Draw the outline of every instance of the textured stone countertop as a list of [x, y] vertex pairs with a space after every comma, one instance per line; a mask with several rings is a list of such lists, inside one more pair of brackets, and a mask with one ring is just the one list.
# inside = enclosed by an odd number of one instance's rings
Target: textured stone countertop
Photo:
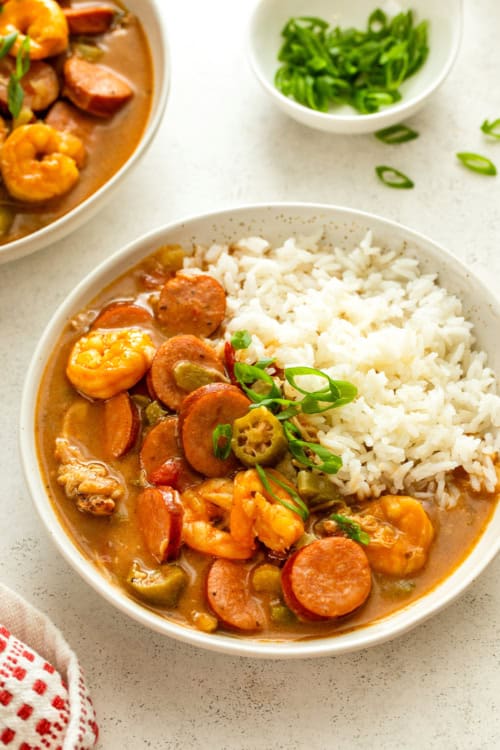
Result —
[[415, 190], [393, 191], [376, 182], [374, 166], [387, 160], [387, 148], [372, 136], [331, 136], [307, 129], [279, 112], [260, 89], [246, 62], [244, 32], [249, 2], [187, 0], [164, 4], [171, 45], [173, 81], [165, 119], [148, 154], [103, 210], [74, 235], [35, 254], [0, 267], [0, 369], [2, 373], [0, 451], [0, 579], [48, 614], [77, 652], [88, 677], [101, 728], [101, 749], [144, 748], [297, 749], [350, 748], [481, 750], [500, 747], [499, 674], [500, 560], [496, 559], [458, 601], [405, 636], [365, 651], [319, 660], [271, 662], [206, 653], [146, 630], [106, 603], [62, 559], [39, 522], [23, 480], [18, 449], [19, 403], [24, 376], [36, 341], [57, 305], [85, 274], [110, 253], [149, 230], [183, 216], [244, 203], [297, 200], [338, 204], [366, 210], [398, 221], [424, 233], [450, 249], [500, 295], [500, 178], [485, 178], [463, 169], [453, 157], [457, 150], [479, 151], [500, 163], [500, 144], [486, 143], [479, 129], [482, 119], [500, 117], [500, 1], [466, 0], [464, 37], [458, 61], [439, 94], [410, 123], [422, 136], [390, 158], [416, 181]]

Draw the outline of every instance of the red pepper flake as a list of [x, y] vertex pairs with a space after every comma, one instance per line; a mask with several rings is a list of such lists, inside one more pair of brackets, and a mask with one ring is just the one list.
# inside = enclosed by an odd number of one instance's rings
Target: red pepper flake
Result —
[[239, 384], [235, 376], [234, 367], [236, 362], [236, 358], [235, 354], [236, 350], [230, 341], [225, 341], [224, 352], [225, 366], [229, 377], [232, 384]]

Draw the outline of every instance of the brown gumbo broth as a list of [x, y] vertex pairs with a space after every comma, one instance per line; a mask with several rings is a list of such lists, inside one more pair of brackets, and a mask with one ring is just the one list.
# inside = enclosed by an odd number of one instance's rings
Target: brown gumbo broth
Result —
[[[57, 5], [58, 13], [67, 13], [69, 34], [61, 52], [30, 60], [30, 71], [20, 80], [25, 92], [23, 107], [16, 120], [7, 107], [7, 82], [16, 57], [9, 55], [0, 61], [0, 100], [3, 122], [0, 152], [0, 244], [7, 243], [37, 231], [67, 213], [93, 194], [113, 176], [134, 152], [144, 132], [150, 112], [153, 83], [152, 60], [140, 19], [125, 10], [119, 2], [88, 3], [73, 0]], [[57, 133], [43, 136], [45, 144], [36, 150], [33, 159], [19, 166], [26, 178], [36, 172], [36, 191], [12, 175], [18, 167], [18, 145], [41, 138], [32, 127], [46, 124]], [[63, 151], [74, 163], [39, 176], [39, 162]], [[58, 133], [64, 138], [77, 138], [82, 146], [58, 140]], [[0, 32], [4, 36], [11, 30], [7, 24]], [[6, 3], [0, 23], [11, 3]], [[42, 92], [38, 98], [33, 95], [33, 90]]]
[[[211, 397], [238, 386], [212, 383], [187, 392], [179, 410], [163, 405], [152, 426], [146, 412], [157, 393], [152, 393], [155, 374], [142, 377], [126, 389], [141, 413], [140, 424], [130, 446], [113, 443], [109, 424], [116, 426], [120, 420], [108, 421], [114, 396], [94, 399], [77, 392], [65, 373], [75, 342], [88, 334], [98, 315], [109, 328], [94, 327], [95, 332], [123, 330], [128, 324], [148, 333], [156, 350], [190, 332], [170, 330], [178, 315], [171, 311], [168, 324], [160, 323], [166, 286], [180, 278], [179, 248], [163, 248], [110, 285], [79, 315], [68, 324], [47, 367], [39, 395], [37, 426], [40, 465], [59, 519], [78, 548], [112, 582], [141, 603], [165, 617], [189, 627], [277, 639], [297, 639], [329, 635], [356, 628], [383, 617], [421, 597], [453, 572], [479, 539], [498, 498], [471, 492], [466, 475], [455, 474], [461, 500], [449, 511], [429, 501], [418, 503], [432, 532], [423, 563], [404, 575], [390, 575], [365, 561], [371, 548], [347, 538], [346, 532], [327, 519], [333, 510], [359, 519], [377, 500], [361, 504], [354, 498], [344, 498], [339, 507], [334, 503], [316, 513], [313, 506], [302, 528], [305, 534], [285, 548], [272, 549], [257, 536], [249, 554], [230, 560], [192, 548], [187, 529], [186, 492], [200, 487], [202, 481], [220, 481], [212, 472], [208, 480], [179, 453], [176, 459], [182, 463], [182, 473], [158, 474], [145, 470], [144, 443], [157, 425], [181, 411], [181, 437], [185, 434], [201, 397], [191, 395], [197, 390]], [[62, 435], [80, 451], [85, 461], [97, 461], [127, 489], [110, 515], [96, 516], [78, 509], [75, 497], [69, 498], [57, 478], [61, 463], [55, 458], [54, 443]], [[311, 551], [329, 564], [326, 554], [345, 545], [353, 566], [360, 566], [360, 577], [368, 571], [368, 587], [355, 608], [345, 613], [329, 600], [326, 606], [331, 615], [320, 619], [321, 591], [314, 600], [315, 584], [309, 580], [305, 593], [298, 586], [302, 567], [319, 579], [324, 571]], [[169, 476], [185, 507], [180, 539], [175, 541], [178, 506], [169, 499], [168, 528], [161, 533], [170, 539], [171, 550], [162, 561], [148, 514], [156, 515], [157, 486], [166, 486]], [[133, 567], [145, 574], [151, 571], [181, 571], [181, 584], [169, 604], [163, 604], [131, 585]], [[205, 527], [229, 535], [233, 522], [222, 509], [211, 506], [211, 515], [205, 517]], [[208, 337], [217, 355], [222, 357], [224, 322]], [[222, 480], [230, 482], [252, 469], [237, 462]], [[134, 303], [150, 314], [142, 316], [122, 303]], [[352, 590], [361, 585], [358, 578], [349, 582]], [[158, 515], [156, 520], [160, 527], [166, 516]], [[299, 466], [286, 475], [290, 482]], [[262, 578], [254, 577], [257, 570], [264, 571]], [[395, 540], [405, 536], [396, 529]]]

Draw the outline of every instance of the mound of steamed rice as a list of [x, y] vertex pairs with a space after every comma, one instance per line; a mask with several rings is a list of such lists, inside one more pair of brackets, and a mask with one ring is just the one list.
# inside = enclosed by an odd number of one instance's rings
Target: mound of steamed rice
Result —
[[[281, 248], [273, 248], [262, 238], [243, 239], [230, 247], [215, 244], [209, 248], [195, 248], [185, 267], [201, 268], [219, 280], [227, 291], [228, 334], [246, 328], [252, 335], [252, 344], [245, 356], [248, 361], [273, 356], [280, 366], [305, 365], [322, 369], [333, 378], [355, 383], [359, 395], [352, 404], [307, 418], [320, 443], [342, 457], [343, 468], [331, 479], [342, 495], [355, 495], [361, 499], [389, 492], [436, 498], [442, 506], [452, 506], [459, 496], [451, 472], [460, 466], [469, 474], [473, 489], [494, 492], [497, 482], [494, 460], [500, 447], [500, 401], [493, 372], [487, 366], [485, 353], [474, 350], [473, 325], [464, 319], [460, 300], [439, 286], [436, 276], [420, 273], [417, 260], [373, 246], [370, 233], [355, 251], [321, 249], [319, 236], [288, 239]], [[311, 390], [325, 384], [311, 380]]]

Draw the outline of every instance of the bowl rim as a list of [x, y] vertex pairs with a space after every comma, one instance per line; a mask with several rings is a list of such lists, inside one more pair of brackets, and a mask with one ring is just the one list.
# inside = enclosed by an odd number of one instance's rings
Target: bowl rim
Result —
[[[153, 13], [161, 42], [160, 52], [162, 71], [161, 78], [153, 65], [153, 83], [155, 87], [160, 79], [161, 85], [157, 90], [155, 109], [151, 108], [144, 130], [136, 147], [129, 157], [111, 177], [94, 192], [56, 220], [29, 234], [18, 239], [0, 246], [0, 264], [18, 259], [43, 249], [75, 231], [86, 221], [90, 219], [111, 195], [131, 169], [136, 166], [151, 145], [164, 115], [171, 87], [171, 54], [166, 22], [159, 5], [159, 0], [147, 0]], [[153, 54], [150, 48], [151, 57], [153, 63]], [[146, 35], [149, 47], [149, 40]]]
[[276, 202], [238, 205], [181, 218], [140, 236], [104, 260], [81, 280], [55, 311], [39, 340], [29, 365], [22, 391], [20, 414], [19, 445], [24, 476], [37, 512], [56, 547], [69, 564], [97, 592], [120, 611], [148, 628], [179, 641], [208, 650], [235, 656], [273, 659], [322, 657], [346, 653], [377, 645], [404, 634], [451, 604], [486, 568], [500, 549], [500, 534], [494, 532], [494, 525], [500, 526], [500, 502], [476, 544], [450, 575], [421, 597], [392, 614], [367, 625], [337, 635], [293, 641], [257, 640], [224, 634], [207, 634], [185, 625], [168, 620], [130, 598], [84, 557], [61, 522], [44, 486], [39, 467], [35, 436], [36, 429], [35, 414], [39, 388], [49, 357], [65, 323], [108, 282], [110, 270], [116, 277], [148, 254], [154, 244], [164, 241], [165, 235], [180, 229], [188, 232], [190, 223], [205, 221], [219, 221], [230, 216], [250, 214], [264, 210], [281, 212], [308, 211], [326, 214], [325, 221], [344, 218], [368, 221], [375, 230], [377, 226], [388, 229], [444, 258], [445, 262], [475, 281], [485, 300], [500, 316], [500, 302], [486, 286], [460, 259], [425, 235], [395, 221], [361, 210], [330, 204], [303, 202]]
[[286, 96], [273, 85], [263, 71], [259, 57], [255, 51], [254, 38], [256, 33], [257, 15], [267, 0], [256, 0], [249, 16], [246, 37], [246, 49], [251, 68], [262, 86], [270, 96], [277, 99], [283, 109], [287, 109], [298, 119], [307, 117], [315, 121], [317, 125], [330, 123], [347, 124], [357, 122], [362, 122], [373, 126], [373, 130], [377, 129], [377, 125], [382, 126], [387, 118], [397, 119], [398, 115], [404, 116], [411, 109], [409, 116], [413, 113], [413, 109], [434, 93], [441, 85], [449, 74], [459, 52], [463, 34], [464, 18], [464, 0], [453, 0], [457, 7], [457, 13], [454, 26], [453, 41], [444, 65], [423, 91], [411, 97], [405, 98], [375, 113], [362, 114], [353, 109], [352, 114], [329, 112], [320, 112], [307, 107]]

